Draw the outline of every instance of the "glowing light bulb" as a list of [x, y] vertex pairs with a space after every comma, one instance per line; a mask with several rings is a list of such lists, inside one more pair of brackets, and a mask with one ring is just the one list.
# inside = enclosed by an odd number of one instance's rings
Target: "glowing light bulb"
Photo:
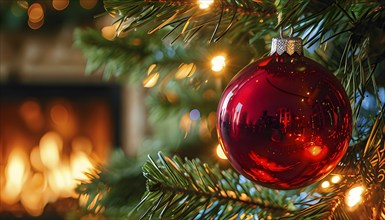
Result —
[[348, 191], [346, 196], [345, 199], [346, 204], [350, 207], [353, 207], [359, 204], [362, 200], [362, 193], [364, 192], [364, 188], [361, 186], [355, 186]]
[[219, 56], [214, 57], [211, 61], [212, 67], [211, 69], [215, 72], [219, 72], [220, 71], [224, 69], [222, 68], [224, 68], [226, 64], [225, 61], [225, 57], [221, 55]]
[[336, 175], [332, 177], [331, 182], [333, 183], [337, 183], [341, 181], [341, 176], [337, 175]]
[[330, 185], [329, 181], [324, 181], [321, 185], [322, 188], [328, 188]]
[[218, 144], [216, 150], [216, 152], [218, 156], [220, 159], [225, 159], [223, 160], [227, 159], [227, 157], [224, 152], [220, 144]]
[[198, 0], [199, 8], [202, 9], [206, 9], [210, 7], [210, 5], [215, 1], [213, 0]]

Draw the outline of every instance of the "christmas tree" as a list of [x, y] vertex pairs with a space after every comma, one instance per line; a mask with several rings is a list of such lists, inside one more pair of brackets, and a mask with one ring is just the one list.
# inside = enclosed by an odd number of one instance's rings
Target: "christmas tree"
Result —
[[[333, 1], [299, 0], [291, 1], [223, 0], [177, 1], [104, 0], [106, 15], [114, 18], [115, 22], [101, 31], [89, 29], [79, 29], [75, 34], [75, 45], [82, 49], [88, 60], [86, 72], [91, 73], [102, 67], [106, 79], [117, 79], [127, 83], [147, 88], [148, 123], [152, 131], [134, 155], [124, 155], [120, 150], [113, 154], [108, 165], [99, 167], [98, 171], [90, 173], [91, 181], [83, 183], [77, 188], [85, 209], [89, 212], [109, 218], [134, 219], [385, 219], [385, 201], [384, 96], [385, 76], [385, 3], [380, 1], [360, 1], [338, 0]], [[232, 169], [229, 162], [220, 158], [215, 154], [218, 144], [216, 128], [218, 103], [222, 93], [233, 76], [249, 63], [268, 56], [272, 38], [283, 34], [303, 38], [305, 56], [312, 58], [325, 67], [337, 77], [345, 90], [352, 109], [352, 131], [346, 153], [333, 171], [325, 177], [308, 186], [289, 190], [277, 190], [261, 186]], [[274, 126], [275, 121], [265, 114], [264, 125]], [[318, 155], [322, 149], [312, 147], [312, 153]], [[285, 120], [295, 120], [285, 116]]]

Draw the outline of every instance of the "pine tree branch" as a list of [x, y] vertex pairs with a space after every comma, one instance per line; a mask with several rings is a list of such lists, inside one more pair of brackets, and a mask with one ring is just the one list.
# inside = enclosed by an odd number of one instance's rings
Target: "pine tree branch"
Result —
[[[200, 2], [189, 0], [185, 1], [165, 0], [167, 1], [153, 0], [149, 1], [135, 0], [105, 0], [104, 3], [106, 9], [110, 14], [119, 16], [118, 22], [123, 23], [121, 30], [123, 32], [133, 29], [146, 27], [153, 27], [147, 32], [152, 33], [160, 29], [172, 27], [167, 36], [174, 32], [179, 32], [172, 36], [172, 42], [181, 37], [184, 42], [188, 42], [200, 32], [210, 30], [210, 42], [216, 42], [229, 32], [231, 32], [237, 24], [242, 24], [242, 29], [241, 33], [246, 33], [249, 28], [258, 23], [261, 17], [265, 18], [274, 16], [276, 10], [272, 1], [268, 1], [230, 0], [223, 0], [213, 1], [212, 5], [207, 9], [200, 9]], [[126, 24], [128, 20], [130, 24]]]
[[[133, 208], [136, 201], [140, 199], [140, 192], [145, 192], [144, 179], [140, 171], [140, 167], [143, 161], [138, 159], [127, 159], [121, 150], [115, 150], [109, 158], [109, 165], [105, 166], [99, 166], [96, 170], [86, 174], [88, 179], [77, 186], [76, 191], [80, 196], [79, 202], [81, 207], [86, 212], [96, 214], [102, 214], [106, 216], [112, 216], [115, 218], [124, 216]], [[130, 183], [130, 187], [126, 187], [126, 183]]]
[[147, 192], [142, 200], [132, 214], [138, 215], [138, 210], [142, 218], [153, 216], [159, 216], [160, 218], [189, 219], [209, 219], [214, 217], [218, 219], [228, 219], [234, 217], [242, 218], [251, 215], [255, 215], [259, 217], [270, 216], [274, 213], [273, 216], [282, 216], [291, 212], [295, 209], [285, 197], [277, 191], [264, 188], [255, 185], [241, 176], [230, 170], [224, 171], [220, 171], [218, 167], [210, 167], [206, 164], [202, 164], [199, 160], [186, 160], [183, 162], [178, 156], [171, 159], [159, 153], [159, 161], [155, 162], [150, 156], [148, 161], [143, 167], [143, 172], [147, 180]]
[[385, 189], [385, 103], [381, 110], [374, 123], [367, 142], [362, 154], [361, 173], [367, 185], [379, 188]]

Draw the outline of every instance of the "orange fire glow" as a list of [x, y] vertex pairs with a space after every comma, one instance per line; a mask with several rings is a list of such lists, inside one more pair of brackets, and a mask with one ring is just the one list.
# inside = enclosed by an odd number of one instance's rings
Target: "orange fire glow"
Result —
[[94, 166], [90, 159], [92, 148], [91, 142], [85, 138], [76, 138], [73, 142], [73, 149], [69, 161], [64, 156], [62, 151], [63, 141], [58, 133], [52, 132], [47, 132], [40, 140], [39, 146], [33, 148], [28, 156], [26, 150], [20, 147], [14, 148], [9, 155], [4, 174], [5, 178], [5, 182], [4, 186], [1, 190], [1, 201], [11, 205], [20, 202], [28, 213], [33, 216], [38, 216], [42, 214], [47, 203], [54, 202], [60, 198], [72, 197], [76, 199], [77, 195], [74, 190], [80, 180], [86, 180], [87, 176], [83, 173], [94, 170]]
[[25, 152], [20, 148], [14, 148], [10, 154], [8, 162], [6, 166], [5, 171], [6, 180], [4, 189], [2, 190], [2, 194], [1, 198], [5, 203], [12, 204], [16, 203], [19, 199], [20, 194], [23, 188], [23, 185], [26, 180], [29, 170], [28, 158]]
[[60, 153], [62, 148], [63, 142], [61, 138], [58, 134], [53, 132], [48, 132], [50, 133], [47, 133], [41, 138], [40, 143], [40, 154], [42, 162], [47, 168], [52, 169], [56, 168], [58, 166], [60, 158]]
[[[2, 110], [5, 116], [0, 126], [1, 149], [0, 154], [0, 211], [10, 212], [14, 214], [37, 216], [43, 215], [46, 205], [67, 198], [71, 204], [73, 199], [78, 199], [79, 195], [75, 191], [75, 187], [82, 181], [87, 181], [88, 177], [84, 172], [93, 172], [95, 168], [95, 162], [102, 163], [106, 159], [110, 146], [108, 108], [103, 103], [91, 102], [90, 106], [74, 104], [64, 99], [57, 99], [44, 104], [35, 99], [29, 98], [21, 103], [6, 104]], [[37, 3], [30, 6], [30, 18], [38, 20], [42, 7]], [[57, 211], [64, 208], [54, 206]]]

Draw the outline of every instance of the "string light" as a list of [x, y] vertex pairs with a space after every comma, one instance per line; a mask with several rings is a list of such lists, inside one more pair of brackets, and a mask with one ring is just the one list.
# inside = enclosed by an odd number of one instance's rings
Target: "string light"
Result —
[[226, 160], [227, 158], [227, 157], [224, 152], [220, 144], [218, 144], [216, 150], [217, 156], [221, 159], [222, 159]]
[[341, 177], [338, 175], [336, 175], [332, 177], [331, 180], [332, 183], [337, 183], [341, 181]]
[[345, 203], [346, 201], [347, 206], [352, 207], [353, 207], [359, 204], [362, 200], [362, 194], [364, 191], [364, 187], [362, 186], [356, 186], [352, 188], [347, 192]]
[[330, 185], [329, 181], [324, 181], [321, 185], [322, 188], [328, 188]]
[[225, 57], [221, 55], [215, 57], [211, 60], [212, 68], [211, 68], [214, 72], [218, 72], [222, 70], [224, 69], [222, 68], [224, 68], [226, 64], [225, 61]]
[[213, 4], [214, 1], [212, 0], [198, 0], [200, 10], [201, 9], [205, 9], [209, 8], [211, 4]]

